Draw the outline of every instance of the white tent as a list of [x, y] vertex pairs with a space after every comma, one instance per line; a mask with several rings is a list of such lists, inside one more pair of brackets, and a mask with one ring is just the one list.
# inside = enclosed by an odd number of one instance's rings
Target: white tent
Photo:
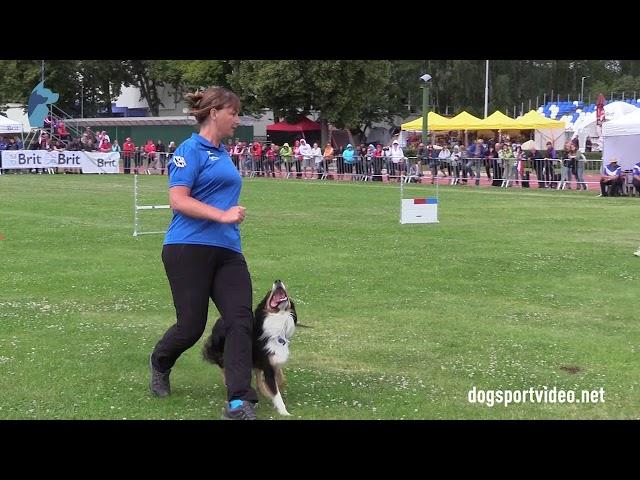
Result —
[[[587, 136], [593, 139], [599, 136], [596, 124], [596, 112], [588, 112], [583, 115], [581, 114], [573, 125], [573, 133], [572, 138], [578, 138], [581, 152], [583, 152]], [[605, 105], [605, 125], [608, 121], [612, 121], [640, 109], [626, 102], [615, 101]]]
[[21, 122], [14, 121], [4, 116], [0, 115], [0, 134], [11, 134], [13, 133], [18, 134], [22, 134], [23, 130], [23, 126]]
[[636, 109], [636, 111], [604, 123], [603, 128], [603, 162], [608, 163], [613, 158], [618, 159], [618, 164], [625, 170], [630, 170], [639, 160], [638, 156], [640, 151], [640, 109]]
[[551, 142], [555, 150], [560, 150], [564, 149], [564, 145], [566, 138], [565, 130], [563, 129], [539, 128], [535, 130], [534, 139], [536, 149], [541, 151], [546, 149], [547, 142]]

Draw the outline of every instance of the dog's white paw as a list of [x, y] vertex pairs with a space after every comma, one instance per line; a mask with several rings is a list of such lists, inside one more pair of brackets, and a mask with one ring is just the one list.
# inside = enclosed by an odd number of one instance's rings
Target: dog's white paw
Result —
[[286, 416], [290, 416], [282, 399], [280, 392], [278, 392], [274, 397], [272, 400], [275, 408], [277, 412], [281, 415]]

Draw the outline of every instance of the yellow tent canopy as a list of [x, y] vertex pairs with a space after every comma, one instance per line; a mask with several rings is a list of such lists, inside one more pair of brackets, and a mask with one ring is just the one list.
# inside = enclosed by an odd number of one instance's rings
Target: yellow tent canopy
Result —
[[483, 129], [490, 130], [513, 130], [522, 128], [515, 120], [511, 118], [499, 111], [495, 111], [494, 113], [490, 115], [486, 118], [481, 121]]
[[526, 114], [520, 117], [515, 120], [518, 125], [514, 128], [527, 129], [542, 129], [546, 128], [551, 129], [565, 129], [565, 123], [561, 121], [548, 119], [533, 109]]
[[[427, 127], [429, 131], [433, 131], [452, 130], [448, 126], [451, 119], [442, 116], [434, 112], [428, 112]], [[414, 131], [422, 131], [423, 117], [416, 118], [416, 119], [401, 125], [401, 130]]]
[[551, 142], [555, 149], [562, 149], [565, 139], [565, 122], [549, 119], [533, 110], [515, 120], [524, 128], [530, 128], [535, 129], [535, 134], [534, 141], [537, 148], [541, 149], [545, 148], [547, 142]]
[[[427, 127], [429, 131], [470, 130], [526, 130], [547, 128], [554, 129], [564, 129], [565, 125], [563, 121], [552, 120], [545, 117], [534, 110], [531, 111], [517, 119], [512, 119], [498, 110], [485, 119], [480, 119], [464, 111], [452, 118], [446, 118], [434, 112], [428, 112], [428, 123]], [[401, 130], [412, 131], [422, 131], [422, 117], [419, 117], [414, 120], [401, 125]]]
[[472, 115], [465, 111], [464, 111], [449, 120], [449, 130], [476, 130], [484, 128], [482, 120]]

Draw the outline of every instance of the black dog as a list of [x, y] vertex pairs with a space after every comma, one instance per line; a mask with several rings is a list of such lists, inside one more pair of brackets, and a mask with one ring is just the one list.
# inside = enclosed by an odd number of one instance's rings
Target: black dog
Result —
[[[283, 282], [276, 280], [271, 289], [256, 308], [254, 313], [252, 354], [254, 371], [258, 388], [262, 394], [271, 399], [278, 413], [282, 415], [290, 415], [285, 406], [279, 389], [285, 383], [282, 368], [289, 358], [289, 344], [297, 324], [297, 317], [294, 303], [289, 297], [287, 290]], [[219, 318], [214, 325], [211, 336], [206, 340], [203, 352], [205, 360], [216, 364], [224, 370], [223, 360], [225, 337], [221, 319]]]

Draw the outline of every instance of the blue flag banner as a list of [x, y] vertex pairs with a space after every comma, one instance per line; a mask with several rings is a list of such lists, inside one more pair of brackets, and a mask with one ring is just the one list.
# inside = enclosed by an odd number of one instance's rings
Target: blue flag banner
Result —
[[59, 94], [52, 91], [44, 87], [44, 81], [42, 81], [34, 88], [29, 98], [28, 105], [28, 119], [29, 123], [32, 128], [39, 128], [43, 127], [45, 118], [49, 113], [49, 109], [48, 105], [57, 102], [59, 98]]

